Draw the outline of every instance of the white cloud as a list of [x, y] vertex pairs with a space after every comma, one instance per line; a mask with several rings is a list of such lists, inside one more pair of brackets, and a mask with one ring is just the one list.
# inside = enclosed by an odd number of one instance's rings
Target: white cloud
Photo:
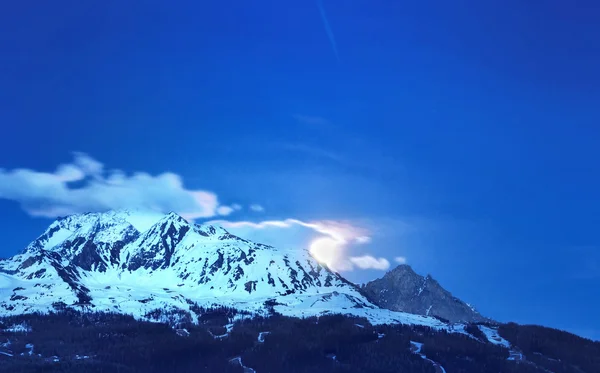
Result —
[[86, 154], [79, 152], [74, 153], [75, 158], [74, 161], [75, 165], [83, 171], [87, 175], [98, 177], [101, 177], [104, 168], [103, 164], [92, 158]]
[[234, 208], [229, 206], [219, 206], [216, 211], [217, 211], [218, 214], [221, 215], [225, 216], [231, 214], [234, 210]]
[[376, 258], [367, 254], [359, 256], [351, 256], [348, 250], [350, 246], [364, 244], [370, 242], [369, 232], [365, 229], [347, 222], [328, 220], [307, 222], [295, 219], [278, 220], [264, 221], [257, 223], [245, 221], [234, 222], [219, 220], [208, 223], [220, 225], [234, 233], [249, 239], [285, 249], [308, 249], [314, 258], [336, 271], [350, 271], [356, 268], [363, 269], [367, 268], [384, 270], [389, 268], [389, 261], [384, 258]]
[[376, 258], [372, 256], [368, 255], [365, 255], [357, 257], [352, 257], [348, 260], [361, 269], [370, 269], [385, 270], [389, 268], [390, 264], [388, 260], [384, 258]]
[[395, 262], [397, 262], [399, 264], [406, 264], [407, 262], [407, 261], [406, 257], [400, 256], [394, 258]]
[[85, 178], [85, 173], [78, 167], [71, 164], [66, 164], [64, 165], [60, 165], [57, 169], [55, 173], [58, 179], [64, 182], [72, 182], [81, 180]]
[[249, 206], [250, 210], [257, 212], [264, 212], [264, 210], [265, 210], [263, 206], [258, 204], [253, 204]]
[[223, 205], [219, 206], [216, 211], [218, 215], [220, 215], [224, 216], [229, 215], [234, 212], [242, 209], [242, 206], [238, 204], [233, 204], [229, 206]]
[[371, 237], [367, 236], [358, 236], [360, 237], [356, 237], [356, 239], [355, 239], [357, 243], [364, 244], [369, 243], [371, 241]]
[[[120, 170], [105, 171], [102, 163], [82, 153], [75, 153], [73, 163], [59, 165], [55, 172], [41, 172], [28, 169], [0, 170], [0, 198], [18, 202], [26, 212], [35, 216], [54, 217], [76, 213], [122, 209], [143, 209], [164, 212], [174, 211], [188, 219], [211, 217], [220, 214], [225, 215], [237, 209], [233, 206], [220, 206], [216, 194], [208, 191], [185, 189], [181, 176], [168, 172], [157, 175], [139, 172], [128, 175]], [[83, 183], [76, 188], [69, 184], [76, 181]]]

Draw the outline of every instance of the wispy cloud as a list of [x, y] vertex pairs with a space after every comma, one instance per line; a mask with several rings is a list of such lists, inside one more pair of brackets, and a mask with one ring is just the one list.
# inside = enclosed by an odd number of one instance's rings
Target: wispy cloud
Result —
[[[334, 122], [322, 116], [312, 115], [294, 114], [293, 117], [303, 128], [312, 131], [306, 134], [304, 138], [313, 139], [317, 141], [277, 141], [272, 144], [275, 148], [304, 154], [313, 157], [333, 161], [345, 167], [355, 168], [359, 171], [391, 173], [403, 171], [402, 161], [391, 156], [380, 146], [371, 142], [363, 136], [353, 132], [352, 127]], [[314, 137], [313, 132], [319, 133]]]
[[311, 126], [319, 128], [327, 127], [331, 127], [332, 125], [330, 121], [320, 116], [303, 115], [299, 114], [296, 114], [292, 116], [300, 123]]
[[[217, 214], [226, 216], [227, 215], [231, 214], [234, 210], [231, 206], [219, 206], [216, 210]], [[188, 217], [192, 219], [194, 218], [192, 217], [187, 214], [184, 214]]]
[[[295, 219], [286, 219], [257, 222], [241, 221], [236, 222], [220, 220], [213, 221], [208, 223], [220, 225], [236, 234], [276, 246], [293, 249], [300, 248], [307, 249], [314, 258], [336, 271], [350, 271], [354, 269], [371, 269], [384, 270], [390, 267], [390, 262], [384, 258], [377, 258], [369, 254], [354, 256], [350, 255], [349, 250], [351, 246], [368, 244], [371, 240], [367, 229], [354, 225], [348, 222], [329, 220], [308, 222]], [[303, 233], [300, 229], [304, 229]]]
[[[0, 198], [18, 202], [26, 212], [34, 216], [54, 217], [83, 212], [122, 209], [143, 209], [164, 212], [174, 211], [189, 219], [212, 217], [218, 215], [227, 215], [238, 209], [238, 205], [228, 206], [220, 205], [216, 194], [209, 191], [188, 189], [184, 187], [182, 178], [176, 174], [167, 172], [154, 176], [140, 171], [130, 175], [120, 170], [106, 171], [102, 163], [83, 153], [74, 153], [74, 158], [71, 163], [59, 165], [55, 172], [45, 172], [26, 169], [0, 170]], [[77, 187], [72, 183], [77, 182]]]
[[362, 255], [364, 256], [353, 257], [349, 258], [350, 262], [362, 269], [370, 269], [385, 270], [389, 268], [390, 264], [388, 260], [384, 258], [376, 258], [372, 256], [368, 255]]
[[323, 5], [322, 0], [316, 0], [317, 6], [319, 9], [320, 14], [329, 40], [333, 51], [337, 60], [339, 61], [339, 56], [336, 43], [334, 34], [331, 28], [325, 12], [324, 6]]
[[333, 151], [324, 149], [314, 146], [302, 143], [280, 143], [279, 146], [282, 149], [294, 152], [302, 153], [308, 155], [312, 157], [326, 159], [339, 163], [345, 164], [348, 161], [345, 157]]
[[356, 237], [356, 239], [357, 243], [364, 244], [371, 242], [371, 237], [367, 236], [358, 236], [360, 237]]
[[399, 264], [406, 264], [407, 262], [407, 261], [406, 257], [400, 256], [398, 256], [394, 258], [394, 261]]
[[258, 204], [253, 204], [249, 206], [250, 210], [251, 210], [255, 212], [264, 212], [265, 210], [263, 206]]

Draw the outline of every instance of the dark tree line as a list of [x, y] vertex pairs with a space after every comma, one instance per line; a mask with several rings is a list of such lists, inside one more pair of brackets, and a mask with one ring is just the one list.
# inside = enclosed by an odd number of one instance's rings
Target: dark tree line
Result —
[[[557, 373], [586, 372], [591, 373], [600, 372], [600, 348], [597, 343], [551, 329], [510, 324], [501, 326], [500, 333], [527, 356], [524, 362], [510, 361], [508, 349], [485, 342], [485, 337], [474, 324], [467, 327], [471, 335], [444, 332], [421, 326], [393, 325], [373, 326], [364, 319], [336, 315], [298, 319], [277, 315], [267, 318], [256, 318], [239, 321], [226, 337], [214, 338], [227, 332], [225, 326], [237, 312], [228, 308], [209, 309], [199, 308], [193, 312], [199, 316], [197, 325], [177, 314], [171, 318], [177, 322], [172, 325], [139, 321], [125, 315], [105, 313], [82, 313], [68, 310], [48, 315], [27, 315], [0, 319], [0, 345], [10, 339], [11, 345], [0, 350], [16, 353], [12, 358], [0, 353], [0, 372], [99, 372], [147, 373], [162, 372], [243, 372], [242, 366], [229, 362], [239, 356], [244, 366], [253, 368], [257, 373], [315, 373], [328, 372], [361, 373], [365, 372], [388, 373], [394, 372], [437, 373], [432, 363], [411, 351], [411, 341], [423, 343], [422, 353], [445, 368], [448, 373], [492, 372], [541, 373], [547, 369]], [[22, 323], [31, 327], [31, 333], [16, 333], [1, 331], [11, 325]], [[260, 343], [257, 336], [262, 332], [268, 332]], [[29, 356], [29, 344], [34, 344], [33, 355]], [[176, 332], [184, 327], [190, 335]]]
[[500, 326], [499, 331], [500, 335], [522, 351], [531, 361], [551, 371], [558, 373], [600, 372], [600, 342], [595, 342], [570, 333], [550, 328], [532, 325], [520, 325], [513, 323], [509, 323]]

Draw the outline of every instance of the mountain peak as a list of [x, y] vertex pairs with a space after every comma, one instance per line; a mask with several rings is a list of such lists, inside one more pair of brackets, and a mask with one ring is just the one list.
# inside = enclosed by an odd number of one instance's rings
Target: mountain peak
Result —
[[231, 235], [227, 230], [221, 227], [216, 225], [204, 224], [195, 224], [194, 227], [196, 232], [204, 236], [208, 237], [213, 236], [221, 238], [235, 238], [240, 239], [235, 236]]
[[361, 289], [367, 296], [381, 306], [392, 310], [439, 317], [454, 322], [488, 321], [481, 316], [473, 307], [457, 298], [440, 286], [438, 282], [429, 274], [424, 277], [416, 273], [409, 265], [401, 264], [387, 273], [381, 278], [368, 283]]
[[410, 265], [406, 264], [401, 264], [386, 273], [387, 276], [389, 274], [394, 276], [408, 274], [413, 275], [417, 275]]
[[102, 214], [108, 218], [125, 220], [141, 233], [149, 229], [157, 222], [165, 217], [165, 214], [154, 210], [134, 209], [121, 209], [123, 210], [109, 211]]
[[186, 220], [178, 214], [176, 212], [172, 211], [165, 215], [165, 219], [166, 218], [170, 220], [184, 221], [187, 222], [187, 220]]
[[191, 225], [188, 221], [176, 213], [174, 212], [169, 212], [158, 220], [150, 229], [157, 226], [161, 226], [165, 225], [172, 224], [178, 227], [183, 227], [185, 226], [190, 227]]

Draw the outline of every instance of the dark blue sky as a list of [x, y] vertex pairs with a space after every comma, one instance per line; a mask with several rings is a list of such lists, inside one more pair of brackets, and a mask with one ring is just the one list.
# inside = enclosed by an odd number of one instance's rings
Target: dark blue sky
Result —
[[[111, 169], [155, 175], [168, 171], [180, 175], [187, 189], [213, 191], [224, 205], [260, 203], [266, 210], [259, 214], [244, 208], [226, 219], [256, 222], [292, 218], [304, 221], [342, 221], [368, 229], [371, 241], [353, 253], [389, 259], [402, 255], [420, 273], [430, 273], [456, 295], [477, 306], [483, 314], [499, 320], [550, 325], [600, 340], [600, 321], [594, 311], [600, 304], [600, 162], [600, 4], [596, 1], [427, 1], [423, 2], [322, 0], [324, 19], [316, 1], [258, 1], [183, 2], [59, 1], [35, 4], [15, 2], [0, 5], [0, 167], [8, 173], [20, 168], [49, 173], [72, 160], [72, 151], [84, 152]], [[37, 195], [37, 188], [10, 187], [8, 177], [0, 188], [0, 255], [12, 256], [45, 229], [51, 219], [30, 216], [32, 209], [53, 207], [48, 194]], [[384, 272], [355, 269], [344, 274], [354, 281], [366, 281]], [[85, 188], [89, 181], [81, 180], [70, 188]]]

